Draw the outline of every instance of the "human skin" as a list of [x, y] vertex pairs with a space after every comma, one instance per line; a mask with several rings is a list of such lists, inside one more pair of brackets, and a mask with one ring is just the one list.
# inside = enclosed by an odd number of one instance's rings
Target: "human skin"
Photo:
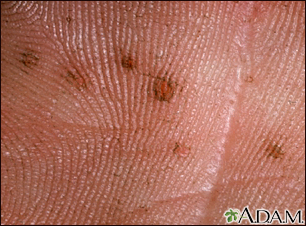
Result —
[[67, 2], [6, 2], [1, 4], [1, 224], [225, 224], [224, 212], [230, 208], [241, 209], [248, 205], [251, 211], [260, 208], [283, 211], [287, 209], [294, 213], [301, 208], [304, 220], [305, 211], [305, 2], [83, 2], [79, 3]]

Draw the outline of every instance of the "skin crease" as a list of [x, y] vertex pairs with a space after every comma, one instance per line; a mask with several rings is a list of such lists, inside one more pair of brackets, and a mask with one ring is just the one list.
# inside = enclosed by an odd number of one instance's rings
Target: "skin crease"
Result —
[[[287, 209], [294, 213], [300, 209], [305, 217], [305, 2], [162, 2], [121, 2], [77, 3], [69, 2], [45, 3], [1, 2], [1, 224], [225, 224], [224, 212], [230, 208], [241, 209], [248, 205], [253, 212], [256, 208], [264, 208], [270, 211]], [[187, 154], [177, 155], [176, 150], [188, 150]], [[158, 92], [155, 84], [159, 82], [162, 86]], [[165, 81], [169, 81], [171, 88], [167, 89]]]

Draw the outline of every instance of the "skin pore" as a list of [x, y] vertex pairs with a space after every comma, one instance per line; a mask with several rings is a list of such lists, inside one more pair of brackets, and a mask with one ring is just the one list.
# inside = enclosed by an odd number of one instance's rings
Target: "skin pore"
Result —
[[246, 205], [253, 211], [258, 208], [283, 211], [288, 208], [293, 214], [300, 209], [305, 217], [305, 2], [42, 2], [3, 2], [1, 6], [1, 224], [225, 224], [224, 212], [231, 208], [243, 209]]

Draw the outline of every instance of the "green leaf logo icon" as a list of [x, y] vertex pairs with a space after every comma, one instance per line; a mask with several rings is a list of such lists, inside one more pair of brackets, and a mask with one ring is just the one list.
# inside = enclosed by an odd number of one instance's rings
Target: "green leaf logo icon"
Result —
[[234, 218], [234, 222], [235, 220], [236, 222], [237, 218], [236, 214], [238, 214], [238, 212], [234, 212], [232, 209], [228, 209], [230, 210], [228, 211], [224, 214], [225, 216], [226, 218], [227, 216], [227, 222], [230, 223], [233, 221], [233, 217]]

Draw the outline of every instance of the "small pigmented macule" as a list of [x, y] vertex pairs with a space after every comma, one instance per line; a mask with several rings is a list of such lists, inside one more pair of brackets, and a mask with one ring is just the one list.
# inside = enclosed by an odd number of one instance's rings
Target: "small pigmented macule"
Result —
[[282, 158], [285, 153], [282, 149], [282, 145], [274, 144], [272, 144], [270, 143], [267, 148], [266, 150], [268, 153], [267, 157], [273, 156], [271, 157], [275, 158], [273, 159]]
[[155, 98], [160, 101], [165, 101], [169, 102], [169, 100], [173, 97], [175, 92], [176, 84], [175, 82], [168, 81], [164, 78], [159, 78], [155, 80], [153, 89], [155, 93]]
[[274, 139], [272, 140], [268, 139], [262, 140], [265, 142], [263, 143], [264, 147], [263, 149], [264, 149], [266, 153], [266, 157], [272, 157], [275, 159], [282, 159], [284, 156], [286, 152], [284, 150], [284, 146], [287, 140], [287, 137], [283, 135], [282, 135], [278, 138], [280, 139]]
[[32, 52], [26, 52], [21, 54], [22, 55], [22, 59], [19, 61], [22, 63], [27, 67], [30, 68], [33, 66], [36, 66], [39, 60], [39, 57], [37, 56]]
[[131, 70], [132, 69], [135, 67], [135, 61], [129, 56], [124, 56], [122, 59], [121, 63], [123, 67]]
[[175, 145], [175, 149], [174, 147], [173, 153], [181, 157], [186, 157], [188, 156], [190, 152], [190, 148], [187, 147], [176, 142]]

